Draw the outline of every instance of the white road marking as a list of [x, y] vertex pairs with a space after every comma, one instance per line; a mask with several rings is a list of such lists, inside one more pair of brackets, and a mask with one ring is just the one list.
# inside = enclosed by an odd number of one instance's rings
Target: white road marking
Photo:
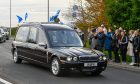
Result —
[[4, 83], [5, 84], [13, 84], [9, 82], [1, 78], [0, 77], [0, 82]]

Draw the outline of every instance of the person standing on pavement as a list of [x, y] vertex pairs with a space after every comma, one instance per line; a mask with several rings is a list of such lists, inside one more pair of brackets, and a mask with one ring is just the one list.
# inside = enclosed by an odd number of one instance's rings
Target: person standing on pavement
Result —
[[123, 29], [122, 27], [118, 27], [120, 28], [118, 29], [120, 33], [124, 30]]
[[88, 35], [89, 45], [91, 46], [93, 36], [92, 29], [89, 28], [88, 31]]
[[95, 34], [94, 35], [97, 40], [97, 44], [95, 48], [96, 50], [103, 51], [105, 38], [105, 35], [102, 27], [98, 27], [98, 28]]
[[121, 39], [119, 40], [120, 48], [120, 53], [122, 57], [122, 62], [125, 63], [126, 63], [126, 56], [128, 43], [128, 38], [124, 30], [123, 32], [122, 30], [121, 35]]
[[85, 41], [84, 37], [85, 37], [83, 32], [78, 28], [74, 27], [76, 28], [74, 28], [77, 33], [81, 39], [84, 45], [85, 45], [85, 42], [84, 39]]
[[118, 53], [119, 49], [119, 41], [120, 37], [119, 30], [115, 30], [115, 34], [113, 36], [111, 45], [112, 47], [115, 58], [115, 62], [118, 63], [120, 63], [120, 58]]
[[135, 64], [133, 65], [139, 66], [139, 59], [140, 45], [140, 40], [139, 31], [137, 29], [134, 33], [135, 37], [133, 39], [133, 43], [132, 41], [133, 46], [133, 50], [135, 59]]
[[96, 49], [95, 48], [97, 44], [97, 40], [94, 35], [96, 32], [96, 28], [92, 29], [92, 39], [90, 48], [92, 49]]
[[127, 50], [127, 55], [131, 56], [132, 60], [130, 64], [130, 65], [134, 65], [135, 61], [133, 50], [133, 46], [132, 42], [134, 37], [134, 32], [135, 31], [131, 30], [129, 32], [129, 38], [128, 36], [129, 40]]
[[111, 47], [112, 39], [113, 35], [112, 28], [109, 28], [107, 34], [106, 35], [104, 48], [106, 48], [104, 49], [108, 51], [108, 56], [109, 60], [112, 60], [112, 45]]
[[101, 26], [103, 29], [104, 34], [107, 34], [107, 30], [105, 26], [104, 25], [103, 23]]

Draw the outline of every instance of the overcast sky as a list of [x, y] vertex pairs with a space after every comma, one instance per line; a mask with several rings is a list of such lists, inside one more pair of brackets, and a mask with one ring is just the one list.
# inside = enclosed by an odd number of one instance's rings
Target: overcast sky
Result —
[[[20, 16], [24, 17], [24, 15], [27, 11], [29, 14], [29, 16], [28, 21], [33, 22], [40, 22], [47, 21], [47, 0], [12, 0], [10, 1], [12, 1], [12, 26], [16, 26], [18, 21], [16, 15], [20, 15]], [[9, 17], [10, 18], [9, 8], [10, 4], [9, 6], [10, 3], [9, 2], [10, 0], [4, 0], [0, 0], [0, 26], [9, 26], [10, 21]], [[73, 1], [71, 0], [50, 0], [50, 15], [53, 15], [57, 10], [61, 9], [62, 11], [62, 12], [67, 9], [70, 5], [69, 1]], [[63, 21], [63, 18], [62, 19]]]

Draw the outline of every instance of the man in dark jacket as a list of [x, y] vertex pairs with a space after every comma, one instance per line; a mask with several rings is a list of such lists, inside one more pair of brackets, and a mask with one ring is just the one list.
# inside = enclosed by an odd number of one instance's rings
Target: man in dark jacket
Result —
[[140, 40], [139, 31], [137, 30], [134, 32], [135, 36], [133, 39], [132, 43], [133, 45], [133, 49], [135, 60], [135, 65], [138, 66], [139, 66], [139, 59], [140, 45]]
[[103, 51], [104, 43], [105, 39], [105, 35], [102, 27], [98, 27], [98, 29], [94, 36], [95, 36], [95, 37], [97, 40], [97, 44], [95, 48], [96, 49], [100, 51]]

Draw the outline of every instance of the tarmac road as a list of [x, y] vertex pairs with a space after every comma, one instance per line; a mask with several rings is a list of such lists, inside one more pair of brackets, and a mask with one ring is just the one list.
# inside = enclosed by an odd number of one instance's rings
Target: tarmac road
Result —
[[[0, 44], [0, 78], [5, 79], [5, 80], [10, 82], [14, 84], [140, 84], [140, 73], [132, 72], [120, 69], [116, 69], [114, 68], [108, 67], [106, 71], [105, 71], [99, 76], [86, 76], [79, 72], [72, 71], [68, 72], [67, 73], [64, 77], [57, 77], [53, 76], [47, 68], [33, 64], [25, 62], [24, 62], [21, 64], [15, 64], [12, 59], [12, 56], [10, 51], [11, 47], [11, 40], [10, 40], [5, 43]], [[0, 84], [4, 84], [2, 83], [0, 82]]]

